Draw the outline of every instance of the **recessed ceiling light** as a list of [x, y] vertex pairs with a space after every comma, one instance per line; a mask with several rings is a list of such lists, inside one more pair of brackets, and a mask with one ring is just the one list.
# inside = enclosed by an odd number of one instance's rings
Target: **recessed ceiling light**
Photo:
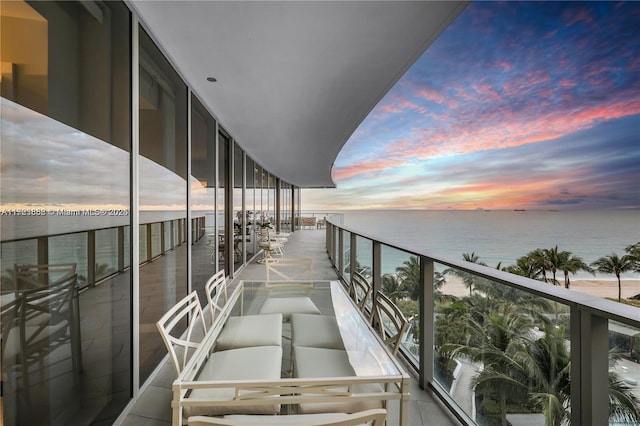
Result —
[[207, 81], [212, 82], [216, 82], [217, 80], [216, 78], [212, 77], [207, 77]]

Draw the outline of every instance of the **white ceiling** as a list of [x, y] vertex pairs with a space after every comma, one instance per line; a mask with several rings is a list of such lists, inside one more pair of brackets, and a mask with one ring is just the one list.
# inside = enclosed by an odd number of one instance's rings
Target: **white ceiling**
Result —
[[[467, 2], [397, 1], [166, 1], [139, 0], [131, 3], [143, 22], [200, 99], [219, 120], [221, 124], [255, 160], [269, 171], [289, 182], [302, 187], [333, 187], [331, 169], [336, 156], [355, 130], [386, 93], [424, 51], [464, 8]], [[219, 81], [213, 83], [205, 81], [211, 75]]]

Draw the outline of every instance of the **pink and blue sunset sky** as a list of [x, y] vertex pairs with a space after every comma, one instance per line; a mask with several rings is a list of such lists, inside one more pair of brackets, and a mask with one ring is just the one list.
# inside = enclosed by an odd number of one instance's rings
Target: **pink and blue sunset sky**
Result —
[[640, 209], [640, 2], [474, 2], [451, 24], [370, 113], [344, 147], [335, 162], [333, 176], [337, 189], [303, 189], [302, 202], [305, 210], [380, 209]]

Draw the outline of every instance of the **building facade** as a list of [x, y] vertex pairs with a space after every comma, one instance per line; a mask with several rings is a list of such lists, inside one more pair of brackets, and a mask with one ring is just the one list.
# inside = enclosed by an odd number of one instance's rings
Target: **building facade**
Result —
[[2, 63], [1, 100], [2, 215], [1, 219], [3, 425], [65, 424], [113, 424], [167, 354], [154, 322], [190, 289], [202, 291], [207, 277], [223, 268], [230, 277], [257, 253], [255, 229], [267, 223], [280, 230], [290, 230], [299, 206], [299, 189], [261, 166], [199, 99], [137, 19], [128, 4], [121, 2], [1, 2]]

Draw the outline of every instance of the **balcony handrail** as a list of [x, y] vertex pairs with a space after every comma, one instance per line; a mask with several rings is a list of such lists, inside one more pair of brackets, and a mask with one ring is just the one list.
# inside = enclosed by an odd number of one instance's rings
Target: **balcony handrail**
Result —
[[327, 220], [330, 225], [369, 240], [377, 242], [394, 249], [400, 250], [419, 257], [424, 257], [432, 261], [482, 277], [506, 286], [544, 297], [553, 301], [606, 318], [621, 322], [640, 329], [640, 309], [632, 306], [579, 292], [559, 286], [547, 284], [530, 278], [520, 276], [496, 269], [491, 267], [442, 256], [432, 251], [412, 249], [404, 246], [397, 242], [392, 242], [387, 239], [347, 228], [343, 225], [336, 224], [330, 216]]

